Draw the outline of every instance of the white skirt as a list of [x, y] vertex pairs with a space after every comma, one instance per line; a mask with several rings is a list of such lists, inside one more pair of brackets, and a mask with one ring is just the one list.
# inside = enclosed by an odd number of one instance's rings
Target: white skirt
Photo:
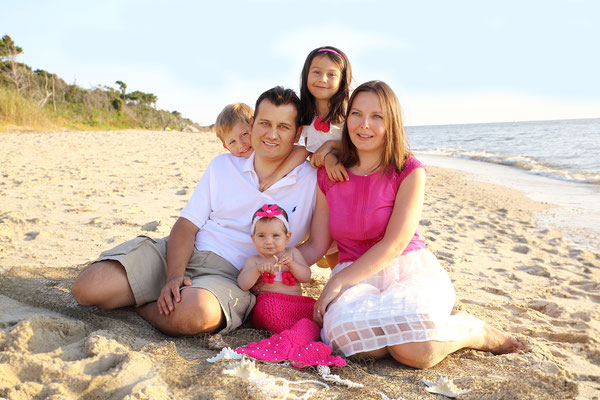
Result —
[[[457, 341], [478, 332], [483, 328], [484, 322], [466, 313], [450, 315], [455, 301], [455, 292], [447, 273], [435, 257], [427, 248], [410, 252], [395, 259], [381, 271], [355, 285], [345, 288], [342, 294], [330, 305], [325, 313], [321, 335], [323, 341], [346, 356], [409, 342], [440, 341]], [[353, 263], [346, 262], [337, 265], [332, 272], [332, 276]]]

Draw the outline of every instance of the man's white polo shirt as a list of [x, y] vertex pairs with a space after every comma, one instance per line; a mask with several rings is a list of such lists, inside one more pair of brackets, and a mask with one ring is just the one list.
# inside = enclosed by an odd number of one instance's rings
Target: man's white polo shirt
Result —
[[264, 192], [259, 192], [259, 180], [254, 168], [254, 153], [247, 159], [226, 154], [222, 154], [214, 158], [208, 166], [189, 201], [179, 216], [187, 219], [199, 228], [195, 241], [195, 247], [202, 251], [212, 251], [232, 263], [236, 268], [241, 269], [247, 258], [257, 253], [250, 236], [251, 220], [254, 212], [264, 204], [277, 204], [287, 212], [292, 233], [289, 246], [295, 246], [306, 237], [309, 231], [316, 200], [316, 171], [306, 161]]

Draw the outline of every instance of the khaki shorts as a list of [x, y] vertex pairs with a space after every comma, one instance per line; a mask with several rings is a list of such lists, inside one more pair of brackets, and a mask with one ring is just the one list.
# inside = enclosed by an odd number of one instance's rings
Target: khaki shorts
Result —
[[[226, 318], [226, 326], [219, 332], [226, 333], [240, 326], [249, 315], [255, 303], [255, 296], [249, 292], [241, 290], [237, 283], [238, 270], [229, 262], [215, 253], [208, 251], [198, 251], [195, 247], [193, 253], [186, 267], [185, 275], [192, 279], [192, 285], [183, 287], [182, 289], [194, 287], [207, 290], [217, 297]], [[160, 239], [154, 239], [144, 236], [139, 236], [104, 252], [94, 262], [106, 260], [114, 260], [119, 262], [124, 266], [130, 286], [138, 306], [157, 300], [163, 287], [166, 283], [167, 264], [166, 259], [167, 237]]]

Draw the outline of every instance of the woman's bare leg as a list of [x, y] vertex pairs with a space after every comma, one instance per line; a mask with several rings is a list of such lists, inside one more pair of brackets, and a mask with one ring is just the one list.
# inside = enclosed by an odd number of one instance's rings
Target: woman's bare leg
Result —
[[438, 341], [418, 342], [411, 342], [393, 346], [388, 346], [384, 348], [362, 353], [377, 358], [383, 358], [389, 354], [397, 361], [405, 365], [415, 368], [422, 369], [431, 367], [439, 363], [450, 354], [463, 348], [471, 348], [476, 350], [487, 351], [497, 355], [509, 353], [524, 349], [523, 345], [511, 336], [499, 330], [488, 325], [484, 325], [481, 331], [462, 340], [458, 341], [442, 342]]
[[439, 342], [440, 341], [414, 342], [393, 346], [388, 346], [388, 350], [394, 359], [403, 364], [420, 369], [432, 367], [442, 361], [448, 355], [463, 348], [469, 348], [478, 350], [491, 352], [496, 355], [510, 353], [524, 349], [524, 346], [513, 337], [501, 331], [486, 324], [479, 332], [459, 341]]

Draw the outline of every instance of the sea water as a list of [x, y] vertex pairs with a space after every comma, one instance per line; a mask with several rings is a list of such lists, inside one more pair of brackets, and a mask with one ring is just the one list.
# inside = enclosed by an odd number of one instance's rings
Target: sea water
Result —
[[542, 224], [564, 231], [570, 239], [578, 245], [600, 251], [600, 119], [545, 121], [406, 127], [410, 147], [425, 164], [457, 169], [474, 174], [476, 178], [520, 190], [533, 199], [558, 206], [539, 215]]

